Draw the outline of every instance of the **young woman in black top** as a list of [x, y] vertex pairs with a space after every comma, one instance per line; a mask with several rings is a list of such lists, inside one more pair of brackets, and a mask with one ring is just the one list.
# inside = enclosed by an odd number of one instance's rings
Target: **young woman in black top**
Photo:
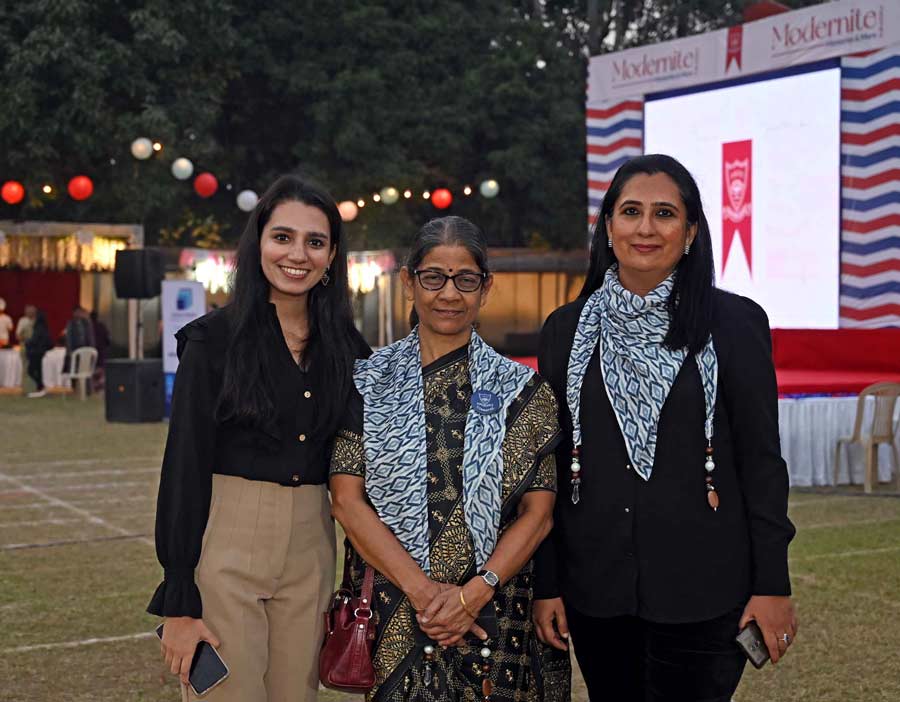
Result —
[[767, 316], [753, 301], [715, 288], [711, 238], [695, 181], [681, 164], [667, 156], [647, 155], [621, 166], [603, 202], [593, 239], [590, 270], [580, 298], [552, 313], [541, 334], [539, 369], [557, 393], [566, 440], [558, 449], [559, 491], [552, 532], [537, 554], [534, 619], [539, 638], [563, 649], [569, 632], [592, 700], [730, 700], [746, 663], [733, 638], [751, 618], [762, 628], [773, 661], [784, 655], [797, 630], [788, 574], [787, 549], [795, 531], [787, 516], [788, 475], [779, 450], [777, 395]]
[[318, 683], [315, 662], [321, 634], [321, 615], [334, 583], [335, 536], [326, 489], [331, 438], [351, 388], [353, 360], [370, 352], [353, 325], [348, 291], [346, 253], [339, 212], [332, 198], [318, 186], [295, 176], [282, 176], [259, 200], [239, 243], [231, 304], [185, 326], [177, 335], [179, 362], [157, 506], [156, 543], [165, 578], [154, 595], [147, 611], [165, 617], [162, 651], [170, 668], [186, 682], [192, 655], [200, 639], [214, 644], [230, 668], [230, 676], [205, 699], [251, 702], [270, 700], [315, 700]]

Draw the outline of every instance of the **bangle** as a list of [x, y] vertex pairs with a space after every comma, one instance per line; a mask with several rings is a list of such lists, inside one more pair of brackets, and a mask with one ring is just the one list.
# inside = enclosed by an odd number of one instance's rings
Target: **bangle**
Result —
[[462, 587], [460, 587], [459, 594], [459, 598], [463, 608], [467, 615], [474, 619], [478, 617], [469, 610], [463, 594]]

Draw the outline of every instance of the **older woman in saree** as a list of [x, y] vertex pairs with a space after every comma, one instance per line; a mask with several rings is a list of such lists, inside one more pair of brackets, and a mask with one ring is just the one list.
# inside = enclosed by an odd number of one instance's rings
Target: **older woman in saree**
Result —
[[331, 470], [332, 509], [348, 535], [347, 575], [358, 592], [367, 566], [375, 570], [373, 605], [376, 634], [373, 653], [377, 684], [367, 697], [374, 702], [418, 700], [568, 700], [570, 671], [568, 656], [538, 642], [529, 619], [532, 607], [532, 554], [550, 529], [556, 486], [554, 449], [560, 437], [556, 402], [549, 386], [530, 369], [502, 357], [481, 339], [473, 327], [492, 285], [484, 239], [479, 229], [465, 219], [449, 217], [431, 221], [420, 231], [402, 274], [407, 297], [414, 303], [413, 330], [408, 337], [377, 352], [368, 362], [356, 364], [355, 383], [360, 393], [335, 441]]

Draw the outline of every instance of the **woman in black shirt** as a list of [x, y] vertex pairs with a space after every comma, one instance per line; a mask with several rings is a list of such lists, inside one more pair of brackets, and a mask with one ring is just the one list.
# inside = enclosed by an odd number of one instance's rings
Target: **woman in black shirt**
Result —
[[200, 639], [214, 644], [231, 670], [229, 677], [212, 693], [218, 701], [315, 700], [318, 683], [315, 661], [321, 633], [321, 615], [334, 583], [335, 537], [326, 488], [330, 442], [350, 390], [353, 361], [369, 351], [353, 325], [348, 293], [346, 253], [339, 212], [332, 198], [320, 187], [294, 176], [283, 176], [259, 199], [239, 243], [231, 304], [185, 326], [177, 334], [180, 366], [176, 376], [170, 424], [159, 490], [156, 530], [157, 552], [165, 574], [147, 610], [165, 618], [162, 650], [171, 669], [185, 684], [193, 653]]
[[592, 700], [730, 700], [746, 663], [733, 638], [753, 618], [762, 630], [773, 661], [784, 655], [798, 627], [790, 598], [787, 549], [795, 530], [787, 516], [788, 476], [779, 446], [776, 387], [767, 316], [754, 301], [715, 289], [711, 238], [695, 181], [682, 165], [668, 156], [647, 155], [621, 166], [603, 201], [592, 244], [591, 265], [581, 297], [551, 314], [542, 332], [538, 367], [560, 399], [561, 424], [567, 437], [558, 450], [559, 491], [552, 532], [537, 554], [534, 620], [540, 638], [563, 649], [569, 631]]

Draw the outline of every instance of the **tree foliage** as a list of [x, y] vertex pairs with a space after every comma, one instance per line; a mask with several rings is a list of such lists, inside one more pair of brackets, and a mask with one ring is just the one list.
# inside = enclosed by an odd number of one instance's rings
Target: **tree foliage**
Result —
[[[246, 218], [235, 206], [235, 194], [246, 187], [260, 192], [281, 172], [298, 171], [317, 177], [340, 199], [364, 197], [369, 204], [348, 228], [354, 247], [401, 246], [437, 210], [420, 196], [422, 190], [448, 186], [456, 199], [448, 212], [470, 217], [483, 226], [494, 244], [581, 245], [585, 220], [584, 91], [588, 51], [605, 51], [687, 35], [737, 21], [742, 0], [572, 0], [408, 2], [363, 0], [271, 0], [263, 5], [249, 0], [38, 0], [0, 5], [0, 180], [17, 179], [26, 185], [28, 196], [20, 206], [0, 205], [0, 217], [144, 223], [148, 242], [214, 243], [235, 240]], [[193, 160], [196, 171], [212, 171], [221, 183], [217, 194], [205, 201], [169, 173], [171, 162], [180, 155]], [[80, 172], [95, 180], [94, 196], [79, 204], [64, 194], [67, 180]], [[159, 140], [165, 148], [146, 162], [133, 160], [128, 147], [137, 135]], [[462, 188], [489, 177], [499, 180], [502, 194], [494, 200], [463, 196]], [[371, 204], [371, 195], [388, 184], [417, 194], [390, 207]], [[44, 182], [55, 185], [50, 197], [39, 191]]]

